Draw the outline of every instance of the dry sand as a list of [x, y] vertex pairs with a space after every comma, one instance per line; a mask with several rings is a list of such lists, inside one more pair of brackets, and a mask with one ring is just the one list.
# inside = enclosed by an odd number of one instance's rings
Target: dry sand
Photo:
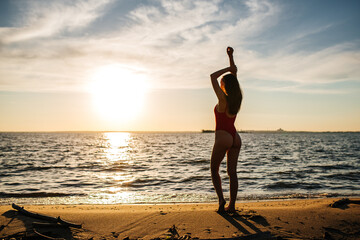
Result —
[[[83, 229], [54, 227], [36, 227], [37, 231], [55, 237], [61, 237], [67, 239], [123, 239], [127, 237], [134, 239], [140, 238], [147, 239], [174, 237], [175, 233], [170, 233], [169, 229], [174, 225], [180, 237], [185, 238], [215, 239], [222, 238], [253, 239], [325, 239], [341, 239], [360, 239], [360, 199], [352, 199], [336, 208], [332, 208], [328, 205], [340, 199], [317, 199], [247, 202], [236, 204], [237, 215], [220, 214], [216, 213], [216, 204], [167, 204], [145, 205], [40, 205], [24, 206], [27, 210], [55, 217], [60, 216], [65, 220], [83, 225]], [[12, 236], [24, 236], [26, 231], [30, 237], [33, 233], [32, 222], [43, 222], [20, 214], [10, 206], [0, 206], [0, 239]]]

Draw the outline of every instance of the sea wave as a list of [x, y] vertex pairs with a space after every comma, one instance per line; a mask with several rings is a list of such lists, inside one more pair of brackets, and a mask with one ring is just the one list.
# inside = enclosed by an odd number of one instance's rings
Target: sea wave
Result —
[[32, 192], [16, 193], [12, 193], [0, 192], [0, 198], [41, 198], [56, 197], [60, 197], [79, 196], [86, 196], [86, 194], [70, 194], [66, 193], [48, 192]]

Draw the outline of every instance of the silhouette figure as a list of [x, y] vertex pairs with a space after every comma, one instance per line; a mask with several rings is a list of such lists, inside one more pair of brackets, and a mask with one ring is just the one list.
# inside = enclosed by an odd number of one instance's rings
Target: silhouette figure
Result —
[[[237, 77], [237, 68], [234, 62], [233, 55], [234, 49], [228, 46], [227, 53], [230, 62], [230, 66], [215, 72], [210, 75], [212, 85], [219, 102], [214, 108], [216, 124], [215, 133], [215, 141], [212, 152], [211, 159], [211, 171], [212, 181], [219, 200], [219, 205], [218, 212], [222, 212], [226, 211], [231, 212], [235, 212], [235, 203], [238, 189], [237, 164], [239, 154], [242, 143], [241, 139], [235, 128], [234, 123], [238, 112], [239, 112], [242, 100], [242, 92]], [[224, 199], [219, 171], [220, 164], [225, 156], [227, 154], [227, 170], [230, 180], [230, 201], [228, 207], [225, 208], [226, 201]], [[221, 78], [219, 86], [218, 78], [224, 74], [228, 73]]]

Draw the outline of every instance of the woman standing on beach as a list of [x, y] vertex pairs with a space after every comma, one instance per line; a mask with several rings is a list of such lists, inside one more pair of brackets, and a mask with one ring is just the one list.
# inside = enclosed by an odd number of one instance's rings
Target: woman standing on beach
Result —
[[[235, 128], [234, 123], [242, 101], [242, 93], [237, 78], [237, 68], [233, 59], [233, 49], [228, 46], [227, 51], [230, 63], [229, 67], [216, 71], [210, 75], [213, 88], [218, 99], [218, 103], [214, 108], [216, 124], [215, 141], [211, 158], [211, 171], [212, 181], [219, 200], [219, 207], [218, 212], [222, 212], [226, 211], [231, 212], [235, 212], [235, 204], [238, 188], [237, 167], [237, 163], [241, 145], [241, 139]], [[227, 170], [230, 180], [230, 201], [228, 207], [225, 208], [226, 201], [224, 199], [219, 171], [220, 164], [226, 154], [227, 156]], [[228, 73], [221, 78], [219, 86], [218, 78], [226, 73]]]

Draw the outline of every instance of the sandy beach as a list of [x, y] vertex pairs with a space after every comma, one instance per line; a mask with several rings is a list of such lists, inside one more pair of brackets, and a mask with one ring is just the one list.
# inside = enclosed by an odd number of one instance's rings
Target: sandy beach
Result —
[[[217, 214], [215, 204], [181, 204], [127, 205], [40, 205], [24, 206], [26, 210], [54, 217], [60, 216], [65, 220], [73, 223], [82, 224], [82, 229], [58, 226], [52, 227], [35, 226], [36, 231], [55, 238], [74, 239], [147, 239], [175, 237], [185, 239], [195, 238], [204, 239], [232, 238], [243, 239], [311, 239], [334, 239], [360, 239], [360, 199], [352, 199], [335, 207], [328, 206], [340, 199], [315, 199], [293, 200], [265, 201], [236, 203], [237, 214]], [[45, 222], [21, 214], [10, 206], [0, 206], [0, 238], [34, 236], [33, 222]]]

